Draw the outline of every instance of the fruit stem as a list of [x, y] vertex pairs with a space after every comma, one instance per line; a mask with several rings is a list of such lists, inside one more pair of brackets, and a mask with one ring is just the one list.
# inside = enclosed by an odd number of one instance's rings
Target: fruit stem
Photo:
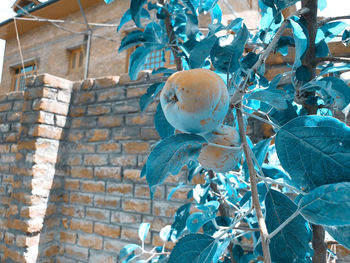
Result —
[[271, 263], [271, 259], [269, 247], [269, 238], [268, 232], [262, 211], [259, 200], [257, 186], [257, 182], [256, 173], [251, 155], [250, 154], [249, 146], [247, 141], [245, 129], [243, 119], [243, 115], [241, 110], [242, 104], [241, 102], [236, 105], [236, 113], [239, 129], [240, 138], [245, 156], [248, 168], [251, 187], [251, 192], [253, 205], [255, 210], [258, 221], [261, 239], [262, 248], [263, 252], [264, 260], [265, 263]]

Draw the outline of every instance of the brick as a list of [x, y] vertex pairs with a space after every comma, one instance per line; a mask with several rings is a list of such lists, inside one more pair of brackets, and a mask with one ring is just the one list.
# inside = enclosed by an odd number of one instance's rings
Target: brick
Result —
[[71, 203], [91, 205], [93, 201], [92, 195], [90, 194], [75, 193], [71, 193], [70, 197], [70, 201]]
[[[177, 189], [172, 195], [171, 200], [176, 200], [185, 201], [189, 199], [187, 197], [189, 190], [188, 188], [184, 188], [182, 189]], [[166, 196], [168, 196], [175, 187], [174, 188], [170, 187], [167, 187], [167, 192]]]
[[120, 155], [122, 156], [116, 155], [112, 155], [111, 154], [110, 159], [111, 164], [119, 166], [124, 166], [122, 167], [131, 166], [136, 166], [137, 162], [137, 156], [133, 155]]
[[154, 215], [157, 216], [173, 217], [179, 207], [180, 207], [181, 203], [178, 204], [174, 203], [172, 204], [174, 205], [169, 205], [169, 203], [164, 201], [154, 201], [153, 204], [153, 208], [152, 210]]
[[93, 144], [80, 144], [76, 145], [71, 151], [73, 152], [82, 153], [91, 153], [95, 152], [95, 145]]
[[102, 153], [117, 153], [121, 152], [121, 148], [120, 144], [116, 143], [102, 143], [97, 146], [97, 152]]
[[74, 96], [74, 100], [73, 100], [75, 104], [86, 104], [91, 103], [95, 101], [95, 93], [94, 91], [82, 92], [82, 91], [78, 93]]
[[54, 115], [53, 113], [43, 112], [45, 111], [40, 111], [37, 118], [37, 122], [51, 125], [54, 125]]
[[129, 142], [127, 143], [123, 143], [123, 147], [125, 152], [129, 154], [147, 153], [149, 150], [149, 143], [143, 142]]
[[107, 239], [106, 237], [104, 244], [104, 249], [105, 251], [109, 251], [115, 253], [116, 251], [120, 251], [123, 247], [129, 244], [130, 244], [130, 242], [126, 242], [119, 240], [111, 239]]
[[16, 236], [16, 245], [19, 247], [29, 247], [34, 246], [39, 244], [41, 237], [41, 235], [37, 234], [39, 235], [30, 236], [18, 234]]
[[107, 140], [109, 136], [109, 130], [105, 129], [97, 129], [89, 131], [86, 132], [86, 136], [89, 142], [93, 142]]
[[117, 180], [121, 180], [121, 168], [119, 167], [95, 167], [95, 176], [102, 179], [107, 178], [115, 179]]
[[122, 140], [139, 139], [140, 129], [141, 128], [134, 126], [136, 127], [122, 128], [117, 128], [113, 130], [113, 139], [117, 141]]
[[105, 191], [105, 183], [100, 181], [82, 181], [81, 183], [81, 187], [83, 191], [90, 192], [92, 192], [101, 193]]
[[122, 206], [125, 211], [137, 212], [144, 213], [150, 213], [150, 211], [151, 205], [150, 207], [151, 201], [147, 201], [138, 199], [134, 199], [132, 200], [124, 200]]
[[116, 238], [116, 239], [120, 237], [120, 227], [118, 226], [111, 226], [106, 224], [98, 223], [96, 221], [94, 228], [94, 232], [99, 235], [107, 237]]
[[67, 115], [69, 106], [69, 104], [48, 99], [42, 98], [44, 99], [40, 99], [34, 100], [33, 105], [33, 110], [40, 111], [40, 110], [57, 114], [62, 115]]
[[95, 207], [106, 207], [115, 208], [119, 207], [120, 202], [120, 198], [112, 196], [107, 196], [103, 195], [99, 196], [100, 195], [95, 195], [94, 200]]
[[119, 100], [123, 98], [124, 98], [124, 90], [120, 88], [115, 88], [113, 89], [101, 92], [99, 92], [97, 96], [98, 96], [98, 102], [109, 101], [114, 101]]
[[89, 248], [98, 249], [102, 249], [103, 239], [99, 237], [93, 235], [85, 234], [78, 234], [78, 240], [77, 244], [80, 246]]
[[102, 165], [106, 165], [108, 162], [108, 155], [98, 154], [88, 154], [90, 155], [85, 155], [84, 161], [85, 165], [95, 165], [93, 166]]
[[114, 183], [108, 182], [107, 185], [107, 193], [109, 194], [121, 196], [132, 196], [133, 194], [133, 184], [124, 183]]
[[81, 165], [83, 161], [82, 159], [82, 155], [76, 154], [68, 154], [66, 158], [66, 162], [67, 164], [72, 166]]
[[146, 87], [134, 88], [136, 87], [129, 87], [127, 90], [127, 98], [139, 97], [143, 95], [146, 91]]
[[59, 252], [60, 248], [61, 247], [57, 245], [53, 245], [45, 249], [43, 254], [47, 257], [51, 257], [57, 255]]
[[[138, 230], [139, 229], [124, 227], [122, 227], [121, 232], [121, 239], [125, 240], [136, 241], [136, 242], [139, 241]], [[149, 233], [146, 238], [145, 242], [146, 244], [150, 244], [151, 240], [151, 236], [150, 233]]]
[[116, 257], [111, 255], [107, 255], [106, 253], [96, 252], [94, 252], [90, 251], [90, 256], [89, 263], [113, 263], [117, 262], [117, 261]]
[[19, 112], [12, 112], [7, 115], [7, 120], [11, 122], [18, 121], [20, 121], [21, 117], [21, 114], [23, 113]]
[[60, 233], [60, 242], [65, 243], [67, 243], [74, 244], [76, 241], [77, 236], [76, 233], [72, 232], [62, 231]]
[[147, 115], [143, 114], [141, 115], [131, 116], [127, 116], [125, 122], [128, 125], [137, 125], [152, 126], [154, 123], [154, 117], [150, 115]]
[[43, 124], [42, 124], [35, 126], [35, 127], [33, 131], [33, 136], [37, 137], [41, 137], [46, 138], [58, 140], [62, 137], [62, 128], [51, 126]]
[[140, 139], [147, 140], [159, 140], [160, 138], [157, 132], [154, 128], [141, 128], [141, 134]]
[[112, 213], [111, 222], [120, 224], [124, 224], [128, 225], [137, 224], [141, 223], [141, 215], [128, 212], [125, 212], [117, 211]]
[[[149, 199], [150, 197], [150, 190], [148, 185], [136, 185], [135, 188], [135, 197], [143, 197]], [[154, 192], [154, 197], [160, 199], [160, 198], [164, 198], [164, 187], [160, 186], [158, 186], [155, 193]]]
[[83, 133], [79, 131], [73, 132], [75, 131], [70, 131], [69, 135], [68, 136], [68, 141], [72, 142], [76, 142], [81, 140], [83, 137]]
[[69, 113], [70, 116], [73, 117], [80, 117], [84, 116], [85, 113], [87, 108], [85, 107], [81, 107], [73, 106], [75, 107], [71, 107]]
[[86, 248], [75, 246], [70, 245], [65, 247], [65, 255], [71, 258], [77, 259], [80, 260], [87, 260], [88, 258], [88, 248]]
[[154, 231], [160, 232], [160, 231], [163, 227], [167, 225], [171, 225], [173, 222], [173, 218], [160, 217], [150, 216], [147, 216], [143, 217], [143, 219], [144, 222], [148, 222], [151, 224], [150, 229]]
[[103, 105], [100, 105], [96, 106], [89, 106], [88, 109], [87, 114], [90, 115], [103, 115], [111, 112], [111, 108], [112, 107]]
[[70, 223], [70, 229], [74, 231], [81, 231], [83, 232], [92, 234], [93, 232], [93, 222], [88, 221], [84, 219], [85, 220], [73, 219], [72, 219]]
[[43, 87], [42, 90], [42, 95], [41, 95], [42, 97], [55, 100], [57, 96], [57, 89], [49, 88], [51, 87]]
[[123, 174], [123, 178], [127, 180], [131, 180], [135, 181], [140, 180], [144, 180], [144, 178], [140, 179], [140, 175], [141, 171], [136, 169], [124, 169]]
[[11, 233], [7, 232], [5, 234], [4, 240], [7, 245], [11, 245], [15, 244], [15, 235]]
[[93, 178], [93, 170], [92, 168], [84, 167], [72, 167], [71, 169], [71, 173], [72, 177], [87, 178]]
[[71, 98], [71, 91], [69, 90], [59, 90], [57, 94], [57, 100], [60, 101], [67, 103], [69, 103]]
[[9, 111], [10, 111], [12, 107], [12, 103], [10, 102], [8, 103], [1, 103], [0, 106], [0, 112]]
[[75, 129], [82, 128], [91, 128], [96, 127], [97, 120], [95, 119], [97, 118], [80, 118], [78, 119], [72, 119], [71, 122], [71, 128]]
[[56, 115], [55, 116], [55, 125], [61, 127], [65, 127], [67, 122], [67, 118], [66, 116]]
[[140, 108], [138, 99], [133, 99], [135, 100], [129, 100], [125, 101], [115, 102], [113, 110], [113, 112], [119, 114], [132, 113], [136, 113], [140, 112]]
[[101, 127], [117, 127], [122, 125], [123, 123], [123, 117], [117, 116], [103, 116], [98, 118], [98, 126]]
[[109, 222], [110, 212], [109, 210], [97, 208], [86, 208], [86, 218], [99, 221], [104, 221]]
[[114, 87], [118, 85], [120, 78], [120, 76], [106, 76], [108, 77], [104, 77], [96, 78], [95, 80], [95, 84], [96, 88], [108, 88], [113, 87], [114, 89], [112, 90], [114, 90], [119, 87]]

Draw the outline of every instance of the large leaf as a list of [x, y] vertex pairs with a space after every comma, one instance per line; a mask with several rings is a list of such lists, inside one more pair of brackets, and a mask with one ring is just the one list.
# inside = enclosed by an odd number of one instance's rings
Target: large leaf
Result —
[[141, 47], [136, 48], [136, 50], [132, 53], [130, 57], [129, 68], [129, 75], [132, 80], [136, 80], [138, 75], [138, 74], [143, 67], [148, 58], [149, 54], [153, 51], [157, 49], [157, 47], [151, 46], [147, 47], [143, 46], [139, 46]]
[[302, 214], [306, 219], [314, 224], [328, 225], [333, 226], [337, 226], [350, 225], [350, 182], [339, 182], [341, 183], [323, 185], [314, 189], [309, 193], [301, 198], [298, 204], [299, 205], [299, 209]]
[[[311, 249], [309, 243], [311, 240], [311, 232], [307, 223], [301, 215], [300, 215], [295, 218], [271, 239], [269, 245], [271, 254], [271, 258], [274, 263], [291, 263], [298, 259], [302, 260], [311, 253]], [[278, 227], [293, 214], [297, 209], [297, 205], [285, 195], [277, 191], [270, 189], [266, 196], [265, 202], [266, 212], [266, 224], [269, 234]], [[257, 251], [262, 255], [261, 243], [257, 246]]]
[[198, 135], [190, 134], [177, 134], [164, 139], [160, 142], [153, 150], [150, 154], [147, 160], [146, 165], [146, 178], [148, 183], [150, 187], [151, 194], [153, 195], [156, 186], [162, 183], [170, 174], [174, 175], [178, 174], [183, 166], [187, 164], [191, 160], [195, 160], [198, 158], [200, 151], [202, 147], [206, 142], [204, 138]]
[[346, 226], [326, 226], [325, 229], [336, 241], [345, 247], [349, 249], [350, 249], [350, 225]]
[[164, 82], [158, 82], [153, 84], [147, 89], [147, 90], [145, 94], [142, 95], [139, 102], [141, 111], [143, 111], [147, 108], [149, 104], [153, 102], [160, 91], [161, 91], [165, 84]]
[[156, 114], [155, 112], [154, 119], [155, 127], [160, 137], [163, 139], [172, 135], [175, 133], [175, 129], [167, 120], [165, 116], [160, 103], [159, 103], [157, 107]]
[[212, 35], [205, 38], [196, 44], [191, 51], [189, 55], [189, 64], [192, 69], [195, 68], [200, 68], [208, 57], [212, 48], [216, 42], [217, 38], [215, 35]]
[[289, 107], [286, 100], [283, 96], [283, 91], [282, 91], [275, 89], [267, 89], [265, 90], [259, 90], [252, 93], [246, 98], [249, 99], [253, 99], [261, 101], [266, 103], [272, 106], [278, 110], [285, 110]]
[[187, 218], [189, 217], [190, 213], [191, 203], [189, 203], [181, 206], [176, 212], [174, 217], [174, 221], [172, 225], [171, 224], [172, 232], [175, 231], [176, 231], [176, 238], [178, 238], [181, 234], [184, 229], [185, 229], [186, 225]]
[[144, 42], [143, 33], [144, 32], [140, 30], [136, 30], [131, 32], [122, 39], [118, 52], [121, 52], [128, 49], [132, 47], [140, 44]]
[[293, 34], [295, 43], [295, 59], [294, 66], [297, 68], [301, 66], [302, 64], [302, 59], [308, 47], [308, 39], [307, 34], [303, 31], [306, 30], [301, 21], [299, 18], [294, 16], [291, 20], [290, 18], [290, 24], [293, 30]]
[[210, 263], [214, 256], [218, 245], [215, 239], [210, 236], [202, 234], [189, 234], [180, 239], [176, 244], [171, 253], [169, 258], [168, 263]]
[[[123, 15], [120, 21], [120, 24], [118, 26], [117, 31], [118, 33], [123, 26], [123, 25], [132, 20], [131, 13], [129, 8]], [[150, 19], [150, 15], [148, 11], [142, 7], [140, 16], [141, 18]]]
[[345, 108], [350, 102], [350, 87], [342, 80], [338, 78], [334, 77], [325, 77], [320, 80], [320, 82], [327, 83], [321, 91], [321, 95], [329, 97], [332, 99], [332, 104], [337, 108], [341, 110]]
[[155, 22], [150, 22], [152, 23], [147, 24], [146, 28], [145, 28], [143, 36], [145, 40], [145, 45], [148, 46], [156, 47], [156, 49], [160, 49], [164, 47], [167, 42], [168, 42], [166, 33], [164, 27], [163, 27], [159, 24]]
[[303, 187], [307, 190], [326, 184], [348, 181], [350, 181], [350, 128], [335, 118], [318, 116], [302, 116], [294, 119], [283, 126], [278, 132], [276, 136], [276, 148], [279, 159], [283, 168], [289, 173], [291, 177], [299, 186]]
[[316, 40], [315, 38], [315, 43], [318, 43], [323, 40], [327, 43], [329, 42], [335, 37], [342, 33], [348, 25], [347, 24], [347, 23], [341, 21], [337, 21], [335, 22], [331, 22], [324, 25], [320, 27], [317, 31]]
[[285, 124], [295, 118], [299, 116], [298, 115], [295, 109], [292, 104], [288, 101], [287, 100], [287, 105], [288, 105], [287, 109], [282, 110], [278, 110], [274, 108], [272, 108], [268, 114], [271, 120], [275, 123], [281, 126]]
[[132, 20], [133, 20], [138, 27], [142, 27], [141, 24], [141, 12], [143, 5], [148, 1], [146, 0], [131, 0], [130, 5], [130, 12]]
[[219, 37], [216, 41], [210, 53], [211, 60], [214, 67], [219, 71], [223, 73], [232, 73], [236, 71], [240, 67], [239, 60], [243, 54], [244, 48], [249, 36], [249, 33], [247, 28], [244, 24], [239, 30], [235, 36], [230, 34], [226, 36]]

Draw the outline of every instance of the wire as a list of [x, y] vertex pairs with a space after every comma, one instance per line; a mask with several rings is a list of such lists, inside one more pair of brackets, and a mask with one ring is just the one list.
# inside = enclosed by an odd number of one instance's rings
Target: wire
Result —
[[25, 81], [26, 79], [26, 73], [24, 67], [24, 62], [22, 52], [19, 36], [17, 26], [16, 18], [14, 18], [14, 22], [16, 34], [17, 41], [18, 43], [20, 55], [23, 70]]

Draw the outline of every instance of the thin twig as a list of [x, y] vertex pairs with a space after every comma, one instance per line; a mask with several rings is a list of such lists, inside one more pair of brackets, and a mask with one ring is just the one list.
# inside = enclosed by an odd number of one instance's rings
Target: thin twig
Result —
[[350, 63], [350, 59], [335, 57], [317, 57], [319, 58], [315, 58], [312, 62], [314, 64], [316, 64], [321, 63], [326, 61], [337, 62]]
[[258, 194], [257, 186], [256, 173], [250, 152], [248, 143], [246, 137], [242, 111], [239, 107], [236, 107], [236, 113], [239, 129], [240, 138], [242, 143], [247, 165], [248, 167], [251, 189], [252, 200], [258, 221], [261, 236], [261, 240], [264, 258], [264, 263], [271, 263], [271, 259], [269, 247], [268, 242], [268, 232], [265, 221], [260, 204]]
[[322, 20], [318, 22], [317, 27], [320, 27], [329, 22], [333, 21], [346, 19], [350, 19], [350, 15], [346, 15], [344, 16], [330, 17]]
[[279, 232], [294, 219], [301, 213], [299, 212], [301, 211], [297, 210], [288, 218], [278, 227], [272, 232], [270, 233], [268, 237], [270, 241], [278, 232]]

